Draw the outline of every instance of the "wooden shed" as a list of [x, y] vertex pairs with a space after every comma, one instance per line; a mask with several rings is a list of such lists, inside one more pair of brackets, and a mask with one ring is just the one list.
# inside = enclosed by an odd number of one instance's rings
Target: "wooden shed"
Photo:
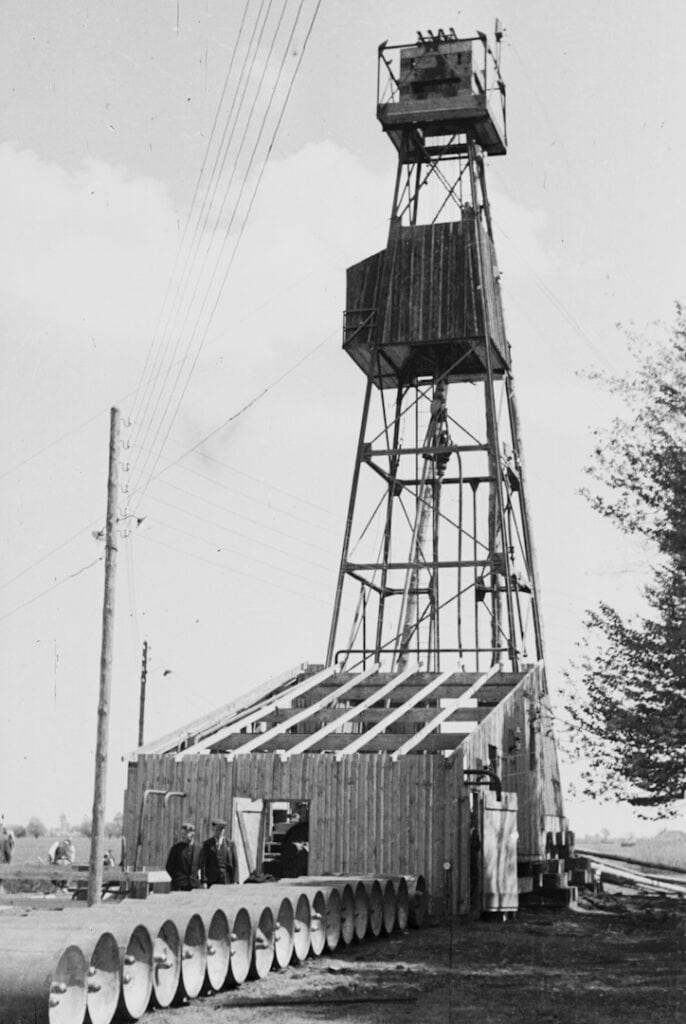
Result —
[[[516, 864], [544, 859], [546, 834], [562, 827], [562, 805], [556, 752], [542, 662], [522, 672], [428, 673], [409, 668], [397, 674], [379, 672], [376, 665], [357, 673], [303, 664], [238, 700], [135, 752], [130, 758], [124, 817], [129, 863], [152, 868], [162, 866], [182, 820], [192, 818], [201, 837], [209, 834], [212, 818], [225, 817], [240, 851], [243, 875], [271, 873], [279, 844], [297, 822], [305, 829], [298, 871], [318, 875], [329, 873], [424, 874], [435, 911], [468, 912], [479, 899], [482, 909], [501, 909], [516, 901]], [[475, 881], [474, 838], [477, 832], [481, 849], [479, 879]]]

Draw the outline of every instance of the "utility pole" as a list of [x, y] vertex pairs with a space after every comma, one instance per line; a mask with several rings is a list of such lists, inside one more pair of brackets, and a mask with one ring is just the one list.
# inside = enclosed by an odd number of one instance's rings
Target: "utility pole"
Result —
[[143, 746], [144, 740], [144, 730], [145, 712], [146, 692], [148, 657], [149, 649], [147, 639], [143, 644], [140, 686], [139, 713], [138, 744], [139, 747]]
[[87, 901], [89, 906], [100, 901], [102, 888], [104, 845], [104, 816], [107, 770], [109, 712], [112, 664], [115, 582], [117, 547], [117, 531], [118, 466], [120, 419], [119, 410], [112, 407], [110, 418], [110, 432], [106, 527], [105, 534], [105, 572], [97, 727], [90, 864]]

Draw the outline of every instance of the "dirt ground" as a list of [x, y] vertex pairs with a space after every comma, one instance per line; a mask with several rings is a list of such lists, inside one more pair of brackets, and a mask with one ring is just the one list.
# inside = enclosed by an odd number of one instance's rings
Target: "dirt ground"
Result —
[[341, 951], [271, 975], [265, 979], [170, 1010], [158, 1010], [144, 1019], [154, 1024], [198, 1024], [206, 1021], [218, 1024], [298, 1024], [335, 1021], [339, 1024], [564, 1024], [669, 1024], [686, 1020], [686, 901], [662, 896], [629, 895], [618, 892], [583, 901], [577, 910], [521, 911], [516, 920], [504, 922], [472, 921], [436, 925], [387, 939], [366, 940]]

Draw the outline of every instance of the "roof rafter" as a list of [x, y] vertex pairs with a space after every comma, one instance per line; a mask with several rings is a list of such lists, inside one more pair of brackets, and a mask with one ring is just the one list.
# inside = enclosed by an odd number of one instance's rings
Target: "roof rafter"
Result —
[[307, 706], [265, 732], [257, 733], [239, 747], [227, 753], [227, 758], [232, 759], [235, 755], [248, 753], [279, 735], [286, 732], [300, 722], [311, 717], [314, 713], [327, 705], [339, 699], [359, 684], [377, 672], [380, 664], [374, 663], [371, 667], [356, 675], [331, 692], [312, 704]]

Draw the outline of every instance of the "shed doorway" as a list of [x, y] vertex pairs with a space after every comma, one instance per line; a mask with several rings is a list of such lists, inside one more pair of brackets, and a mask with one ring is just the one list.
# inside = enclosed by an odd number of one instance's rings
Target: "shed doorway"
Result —
[[289, 878], [307, 875], [309, 863], [309, 802], [301, 800], [289, 801], [235, 797], [233, 804], [234, 829], [233, 834], [237, 847], [239, 866], [239, 879], [255, 881], [273, 878]]

